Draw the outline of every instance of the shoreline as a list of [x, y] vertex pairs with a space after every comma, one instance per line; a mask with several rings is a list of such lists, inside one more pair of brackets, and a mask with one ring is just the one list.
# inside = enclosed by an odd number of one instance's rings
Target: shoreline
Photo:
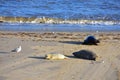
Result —
[[29, 38], [27, 37], [40, 38], [45, 39], [46, 38], [51, 39], [55, 39], [59, 38], [60, 40], [64, 39], [62, 40], [67, 39], [76, 40], [81, 41], [79, 40], [84, 40], [87, 36], [92, 35], [101, 40], [109, 39], [112, 40], [116, 40], [114, 39], [119, 40], [120, 40], [120, 32], [30, 32], [22, 31], [24, 32], [10, 31], [0, 31], [0, 36], [5, 36], [3, 37], [7, 36], [10, 37], [8, 36], [17, 37], [23, 38], [21, 37], [25, 38], [25, 37]]
[[43, 30], [39, 31], [26, 31], [20, 30], [22, 31], [17, 30], [19, 31], [15, 30], [0, 30], [0, 32], [6, 32], [7, 33], [8, 32], [13, 33], [11, 32], [15, 33], [19, 32], [30, 33], [50, 33], [54, 32], [59, 33], [119, 33], [120, 31], [114, 31], [116, 30], [111, 31], [113, 30], [109, 31], [95, 31], [97, 30], [91, 31], [74, 31], [76, 30], [72, 31], [56, 31], [58, 30], [52, 31], [41, 31]]
[[69, 34], [69, 32], [73, 33], [77, 32], [75, 33], [80, 33], [78, 32], [83, 33], [85, 32], [86, 33], [90, 32], [88, 33], [104, 33], [115, 32], [113, 33], [118, 32], [119, 34], [120, 30], [108, 30], [110, 29], [106, 30], [100, 30], [102, 29], [98, 30], [100, 29], [96, 30], [93, 30], [95, 29], [91, 30], [87, 29], [83, 30], [82, 29], [76, 30], [77, 29], [73, 30], [75, 29], [71, 30], [72, 29], [68, 30], [65, 28], [65, 30], [62, 29], [58, 30], [60, 29], [53, 30], [55, 29], [51, 30], [53, 28], [50, 29], [49, 27], [48, 30], [44, 28], [43, 28], [36, 30], [31, 30], [33, 29], [29, 30], [16, 30], [18, 29], [12, 30], [0, 30], [0, 32], [26, 32], [30, 33], [28, 32], [37, 33], [51, 32], [68, 32]]

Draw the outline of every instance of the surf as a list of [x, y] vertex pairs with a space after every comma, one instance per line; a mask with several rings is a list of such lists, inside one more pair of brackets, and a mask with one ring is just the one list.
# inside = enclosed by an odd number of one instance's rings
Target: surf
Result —
[[34, 23], [41, 24], [39, 23], [46, 24], [83, 24], [98, 25], [120, 25], [120, 21], [112, 20], [105, 20], [99, 19], [101, 20], [87, 19], [67, 19], [55, 18], [43, 17], [39, 18], [33, 17], [11, 17], [7, 16], [9, 17], [0, 16], [0, 22], [3, 23], [7, 22], [10, 23]]

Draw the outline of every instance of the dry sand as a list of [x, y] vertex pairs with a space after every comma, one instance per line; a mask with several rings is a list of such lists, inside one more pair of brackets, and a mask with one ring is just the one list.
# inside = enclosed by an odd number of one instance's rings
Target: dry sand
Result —
[[[120, 32], [92, 33], [87, 32], [83, 33], [73, 33], [67, 32], [49, 33], [51, 32], [46, 33], [42, 33], [12, 32], [0, 32], [0, 80], [120, 80]], [[75, 58], [73, 57], [72, 53], [80, 50], [84, 49], [90, 50], [97, 54], [97, 55], [102, 57], [98, 61], [94, 61], [81, 59]], [[81, 44], [87, 35], [94, 35], [98, 38], [99, 38], [101, 43], [98, 44], [98, 46], [92, 45], [83, 45]], [[60, 60], [48, 60], [44, 59], [45, 54], [49, 54], [47, 53], [60, 53], [68, 56], [69, 58], [70, 59]], [[13, 49], [18, 46], [21, 45], [23, 50], [19, 53], [14, 53], [10, 51]]]

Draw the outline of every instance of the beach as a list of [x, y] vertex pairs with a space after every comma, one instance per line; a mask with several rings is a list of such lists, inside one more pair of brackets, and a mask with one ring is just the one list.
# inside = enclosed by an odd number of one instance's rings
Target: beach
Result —
[[[0, 80], [120, 80], [120, 0], [0, 0]], [[82, 45], [88, 35], [96, 36], [94, 37], [100, 41], [95, 42], [101, 42], [97, 45]], [[89, 60], [85, 59], [77, 58], [72, 54], [79, 51], [90, 51], [91, 54], [82, 56], [91, 59], [88, 57], [92, 54], [93, 60]], [[56, 60], [49, 60], [45, 58], [47, 54], [60, 54], [66, 59]], [[96, 61], [94, 57], [97, 57]]]
[[[120, 32], [69, 32], [24, 32], [0, 31], [0, 80], [51, 80], [120, 80]], [[83, 59], [75, 58], [72, 53], [81, 50], [88, 50], [92, 51], [98, 55], [101, 58], [97, 61], [87, 60]], [[45, 59], [45, 55], [50, 53], [58, 53], [66, 55], [69, 59], [57, 60], [47, 60]], [[100, 42], [98, 45], [82, 45], [83, 40], [89, 35], [94, 35], [98, 40], [99, 38]], [[12, 50], [21, 45], [22, 49], [23, 50], [19, 53], [13, 52], [10, 51]]]

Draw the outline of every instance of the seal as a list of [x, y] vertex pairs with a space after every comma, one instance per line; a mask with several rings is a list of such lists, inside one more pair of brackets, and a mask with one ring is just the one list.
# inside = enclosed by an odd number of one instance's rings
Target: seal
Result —
[[86, 50], [82, 50], [72, 53], [75, 57], [83, 59], [94, 60], [95, 62], [98, 56], [94, 53], [92, 51]]
[[45, 55], [45, 59], [52, 60], [58, 60], [63, 59], [67, 59], [69, 57], [67, 57], [62, 54], [56, 54], [58, 53], [54, 54], [50, 53], [51, 54], [47, 54]]
[[93, 36], [88, 36], [84, 41], [82, 44], [85, 45], [98, 45], [96, 44], [101, 42], [98, 40]]

